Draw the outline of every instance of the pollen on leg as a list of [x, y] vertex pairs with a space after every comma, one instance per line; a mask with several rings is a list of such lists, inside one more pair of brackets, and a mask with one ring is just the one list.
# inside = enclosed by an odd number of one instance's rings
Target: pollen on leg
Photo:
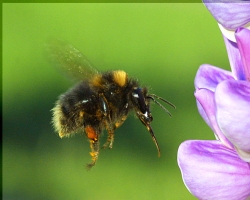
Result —
[[114, 71], [113, 74], [113, 79], [119, 86], [124, 87], [122, 86], [126, 85], [127, 81], [127, 73], [122, 70], [116, 70], [118, 71]]
[[85, 129], [86, 134], [89, 139], [96, 140], [98, 139], [98, 134], [97, 133], [92, 126], [86, 126]]

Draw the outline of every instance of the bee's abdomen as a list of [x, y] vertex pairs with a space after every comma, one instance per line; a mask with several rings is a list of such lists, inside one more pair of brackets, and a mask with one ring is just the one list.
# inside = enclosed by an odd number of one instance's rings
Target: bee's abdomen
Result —
[[83, 103], [84, 102], [89, 101], [87, 100], [91, 98], [92, 93], [90, 88], [87, 82], [81, 82], [75, 86], [65, 93], [60, 96], [58, 102], [57, 100], [55, 107], [51, 110], [53, 111], [53, 115], [52, 122], [56, 131], [58, 132], [60, 137], [70, 136], [74, 132], [78, 129], [82, 127], [83, 125], [84, 112]]

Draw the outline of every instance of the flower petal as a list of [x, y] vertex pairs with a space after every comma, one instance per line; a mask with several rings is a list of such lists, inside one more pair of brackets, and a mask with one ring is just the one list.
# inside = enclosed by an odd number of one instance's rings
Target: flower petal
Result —
[[[235, 35], [237, 42], [241, 57], [243, 63], [246, 80], [250, 81], [250, 30], [243, 28], [238, 28]], [[249, 11], [250, 13], [250, 10]]]
[[232, 3], [232, 0], [203, 0], [203, 2], [207, 8], [216, 20], [217, 21], [225, 27], [229, 29], [235, 29], [241, 26], [243, 26], [249, 22], [250, 22], [250, 14], [249, 9], [250, 11], [250, 5], [249, 1], [237, 1], [237, 3]]
[[222, 145], [220, 141], [186, 141], [180, 145], [178, 152], [178, 164], [181, 170], [182, 175], [184, 182], [186, 186], [193, 195], [200, 199], [205, 199], [212, 200], [216, 199], [223, 200], [241, 200], [245, 199], [250, 196], [250, 169], [249, 164], [241, 160], [238, 156], [235, 151], [229, 149]]
[[208, 89], [214, 92], [218, 84], [224, 80], [230, 79], [233, 80], [232, 73], [228, 71], [212, 66], [208, 64], [204, 64], [200, 66], [197, 72], [194, 83], [196, 89], [200, 89], [203, 88]]
[[[250, 82], [246, 81], [225, 81], [218, 85], [215, 94], [215, 100], [217, 108], [216, 118], [218, 123], [221, 130], [224, 134], [237, 148], [246, 153], [242, 156], [245, 161], [250, 162]], [[246, 157], [247, 153], [249, 155]]]
[[196, 90], [195, 95], [196, 98], [198, 103], [197, 104], [198, 110], [201, 115], [205, 121], [210, 127], [214, 132], [219, 140], [221, 140], [222, 143], [229, 148], [233, 149], [233, 145], [231, 143], [225, 136], [221, 131], [217, 123], [216, 118], [216, 108], [214, 98], [214, 92], [211, 91], [206, 89], [199, 89], [201, 90]]
[[231, 41], [224, 36], [224, 40], [228, 54], [230, 64], [233, 76], [236, 80], [246, 80], [245, 74], [241, 57], [238, 47], [237, 43]]

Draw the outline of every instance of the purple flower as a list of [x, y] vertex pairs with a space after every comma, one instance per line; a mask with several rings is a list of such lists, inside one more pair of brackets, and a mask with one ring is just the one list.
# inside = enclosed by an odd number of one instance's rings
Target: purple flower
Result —
[[190, 141], [183, 142], [180, 147], [178, 153], [178, 163], [181, 169], [182, 173], [182, 177], [186, 186], [193, 195], [200, 199], [205, 200], [242, 200], [247, 198], [250, 194], [250, 172], [248, 163], [245, 162], [240, 159], [234, 150], [228, 148], [222, 145], [220, 141], [216, 140], [212, 141]]
[[[183, 180], [186, 186], [192, 194], [200, 199], [236, 200], [247, 199], [250, 195], [250, 98], [250, 30], [237, 26], [241, 26], [250, 21], [250, 4], [245, 3], [246, 7], [237, 6], [237, 4], [221, 3], [210, 5], [211, 1], [205, 0], [210, 3], [207, 7], [217, 20], [224, 26], [231, 28], [238, 28], [235, 32], [235, 42], [231, 41], [223, 34], [227, 50], [232, 71], [228, 71], [206, 64], [200, 66], [195, 78], [195, 94], [198, 110], [203, 118], [213, 131], [217, 140], [211, 141], [202, 141], [198, 140], [192, 141], [186, 141], [181, 144], [178, 151], [178, 163], [182, 174]], [[238, 13], [239, 17], [229, 16]], [[239, 14], [241, 9], [242, 15]], [[248, 8], [248, 13], [245, 9]]]
[[204, 3], [207, 8], [216, 20], [219, 23], [224, 27], [228, 29], [235, 29], [243, 26], [250, 22], [250, 1], [246, 0], [203, 0]]

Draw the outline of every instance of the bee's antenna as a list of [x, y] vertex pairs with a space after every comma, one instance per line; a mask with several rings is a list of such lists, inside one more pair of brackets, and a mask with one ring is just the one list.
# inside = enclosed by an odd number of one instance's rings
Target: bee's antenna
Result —
[[170, 102], [154, 94], [151, 94], [146, 97], [152, 100], [166, 112], [167, 112], [170, 117], [173, 116], [171, 114], [162, 104], [155, 100], [156, 97], [157, 99], [161, 100], [166, 103], [173, 107], [175, 110], [176, 108], [176, 106]]
[[161, 100], [166, 103], [173, 107], [175, 110], [176, 108], [176, 106], [170, 102], [166, 100], [161, 97], [158, 96], [154, 94], [150, 94], [148, 97], [154, 97]]

